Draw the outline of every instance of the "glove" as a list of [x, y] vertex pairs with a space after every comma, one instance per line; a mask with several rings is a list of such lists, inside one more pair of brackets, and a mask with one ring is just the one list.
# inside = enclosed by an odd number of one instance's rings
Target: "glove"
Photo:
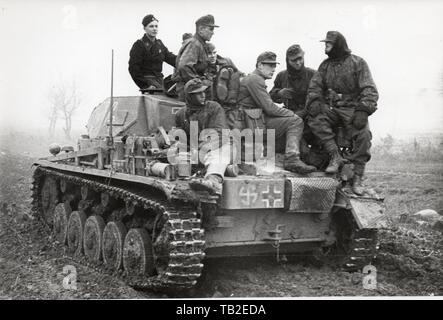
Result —
[[373, 113], [377, 110], [376, 104], [374, 105], [373, 103], [367, 102], [359, 102], [355, 109], [357, 111], [363, 111], [370, 115]]
[[363, 111], [357, 110], [356, 110], [353, 115], [352, 119], [352, 123], [355, 128], [359, 130], [363, 129], [367, 124], [368, 122], [368, 113]]
[[319, 101], [314, 101], [310, 106], [308, 111], [310, 116], [315, 117], [322, 113], [325, 113], [328, 108], [325, 104]]
[[293, 98], [292, 93], [293, 95], [293, 90], [292, 90], [288, 88], [284, 88], [278, 91], [278, 95], [282, 98], [287, 99], [291, 99]]

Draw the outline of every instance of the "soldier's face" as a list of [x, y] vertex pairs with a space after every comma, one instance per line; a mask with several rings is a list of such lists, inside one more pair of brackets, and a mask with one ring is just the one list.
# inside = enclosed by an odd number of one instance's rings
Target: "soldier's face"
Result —
[[304, 57], [297, 56], [293, 57], [289, 56], [288, 58], [288, 62], [291, 67], [297, 70], [300, 70], [304, 64]]
[[144, 27], [145, 32], [148, 36], [152, 37], [156, 37], [158, 32], [158, 22], [154, 20], [155, 21], [153, 21]]
[[206, 26], [200, 26], [198, 30], [198, 33], [204, 40], [209, 41], [210, 41], [214, 33], [214, 27]]
[[208, 57], [209, 63], [214, 64], [216, 63], [217, 51], [215, 48], [213, 51], [209, 52]]
[[259, 71], [262, 73], [265, 78], [266, 79], [270, 79], [272, 78], [276, 68], [276, 64], [272, 64], [264, 63], [266, 64], [260, 63], [259, 62], [258, 67]]
[[204, 105], [206, 96], [204, 91], [200, 92], [194, 93], [192, 93], [193, 99], [196, 103], [198, 105]]
[[328, 41], [326, 42], [325, 43], [325, 54], [329, 53], [332, 49], [333, 47], [333, 43]]

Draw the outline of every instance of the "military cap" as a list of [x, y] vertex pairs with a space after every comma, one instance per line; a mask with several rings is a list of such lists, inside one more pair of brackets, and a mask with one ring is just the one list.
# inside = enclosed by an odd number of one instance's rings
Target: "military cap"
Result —
[[149, 14], [145, 16], [142, 21], [143, 26], [145, 27], [153, 21], [157, 21], [158, 23], [158, 19], [157, 19], [151, 14]]
[[335, 43], [335, 39], [336, 41], [338, 34], [339, 36], [339, 32], [335, 31], [328, 31], [325, 39], [319, 41], [322, 42], [330, 42]]
[[304, 52], [301, 47], [297, 44], [291, 46], [287, 49], [286, 54], [287, 56], [296, 57], [302, 57], [304, 56]]
[[206, 90], [209, 87], [204, 85], [200, 79], [197, 78], [189, 80], [185, 85], [184, 90], [184, 91], [186, 94], [195, 93], [201, 92]]
[[209, 42], [207, 42], [206, 45], [208, 52], [212, 53], [216, 48], [215, 45]]
[[182, 36], [182, 41], [184, 41], [188, 39], [193, 37], [194, 36], [190, 33], [184, 33]]
[[208, 15], [203, 16], [201, 17], [195, 22], [196, 26], [201, 26], [199, 25], [205, 26], [216, 27], [220, 27], [217, 25], [215, 25], [215, 20], [213, 15], [208, 14]]
[[279, 64], [276, 60], [276, 54], [272, 52], [268, 51], [267, 51], [260, 54], [257, 59], [257, 65], [258, 63], [269, 64]]

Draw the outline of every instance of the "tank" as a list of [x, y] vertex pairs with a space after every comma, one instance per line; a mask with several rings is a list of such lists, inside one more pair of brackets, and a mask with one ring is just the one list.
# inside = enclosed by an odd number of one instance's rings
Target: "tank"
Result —
[[331, 263], [338, 263], [347, 270], [356, 271], [371, 263], [377, 251], [377, 230], [385, 224], [383, 199], [374, 194], [361, 197], [352, 194], [346, 186], [349, 168], [344, 168], [340, 174], [332, 176], [319, 172], [306, 175], [300, 175], [283, 170], [277, 158], [276, 170], [269, 174], [263, 174], [258, 163], [240, 164], [239, 168], [231, 167], [227, 170], [221, 197], [202, 191], [191, 190], [189, 183], [190, 167], [183, 164], [171, 165], [166, 160], [165, 154], [172, 145], [166, 133], [174, 127], [175, 114], [185, 104], [161, 94], [113, 98], [112, 138], [109, 134], [109, 98], [94, 109], [87, 124], [88, 134], [81, 137], [75, 149], [51, 147], [52, 155], [36, 160], [32, 186], [33, 211], [53, 232], [51, 239], [65, 246], [69, 254], [80, 262], [124, 278], [132, 287], [169, 290], [186, 290], [195, 286], [202, 272], [206, 259], [236, 256], [273, 255], [280, 262], [285, 256], [302, 252], [309, 252]]

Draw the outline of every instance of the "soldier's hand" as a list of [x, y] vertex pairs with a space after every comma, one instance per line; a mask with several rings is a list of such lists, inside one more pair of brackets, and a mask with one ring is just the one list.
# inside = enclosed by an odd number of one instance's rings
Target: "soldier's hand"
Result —
[[368, 122], [368, 113], [363, 111], [358, 111], [358, 110], [354, 112], [352, 120], [352, 123], [355, 128], [359, 130], [363, 129], [367, 124]]
[[293, 90], [292, 90], [288, 88], [284, 88], [280, 90], [279, 89], [278, 94], [279, 96], [285, 99], [292, 99]]
[[319, 101], [314, 101], [309, 107], [309, 111], [308, 111], [310, 116], [315, 117], [322, 113], [326, 112], [326, 111], [328, 108], [323, 102]]

